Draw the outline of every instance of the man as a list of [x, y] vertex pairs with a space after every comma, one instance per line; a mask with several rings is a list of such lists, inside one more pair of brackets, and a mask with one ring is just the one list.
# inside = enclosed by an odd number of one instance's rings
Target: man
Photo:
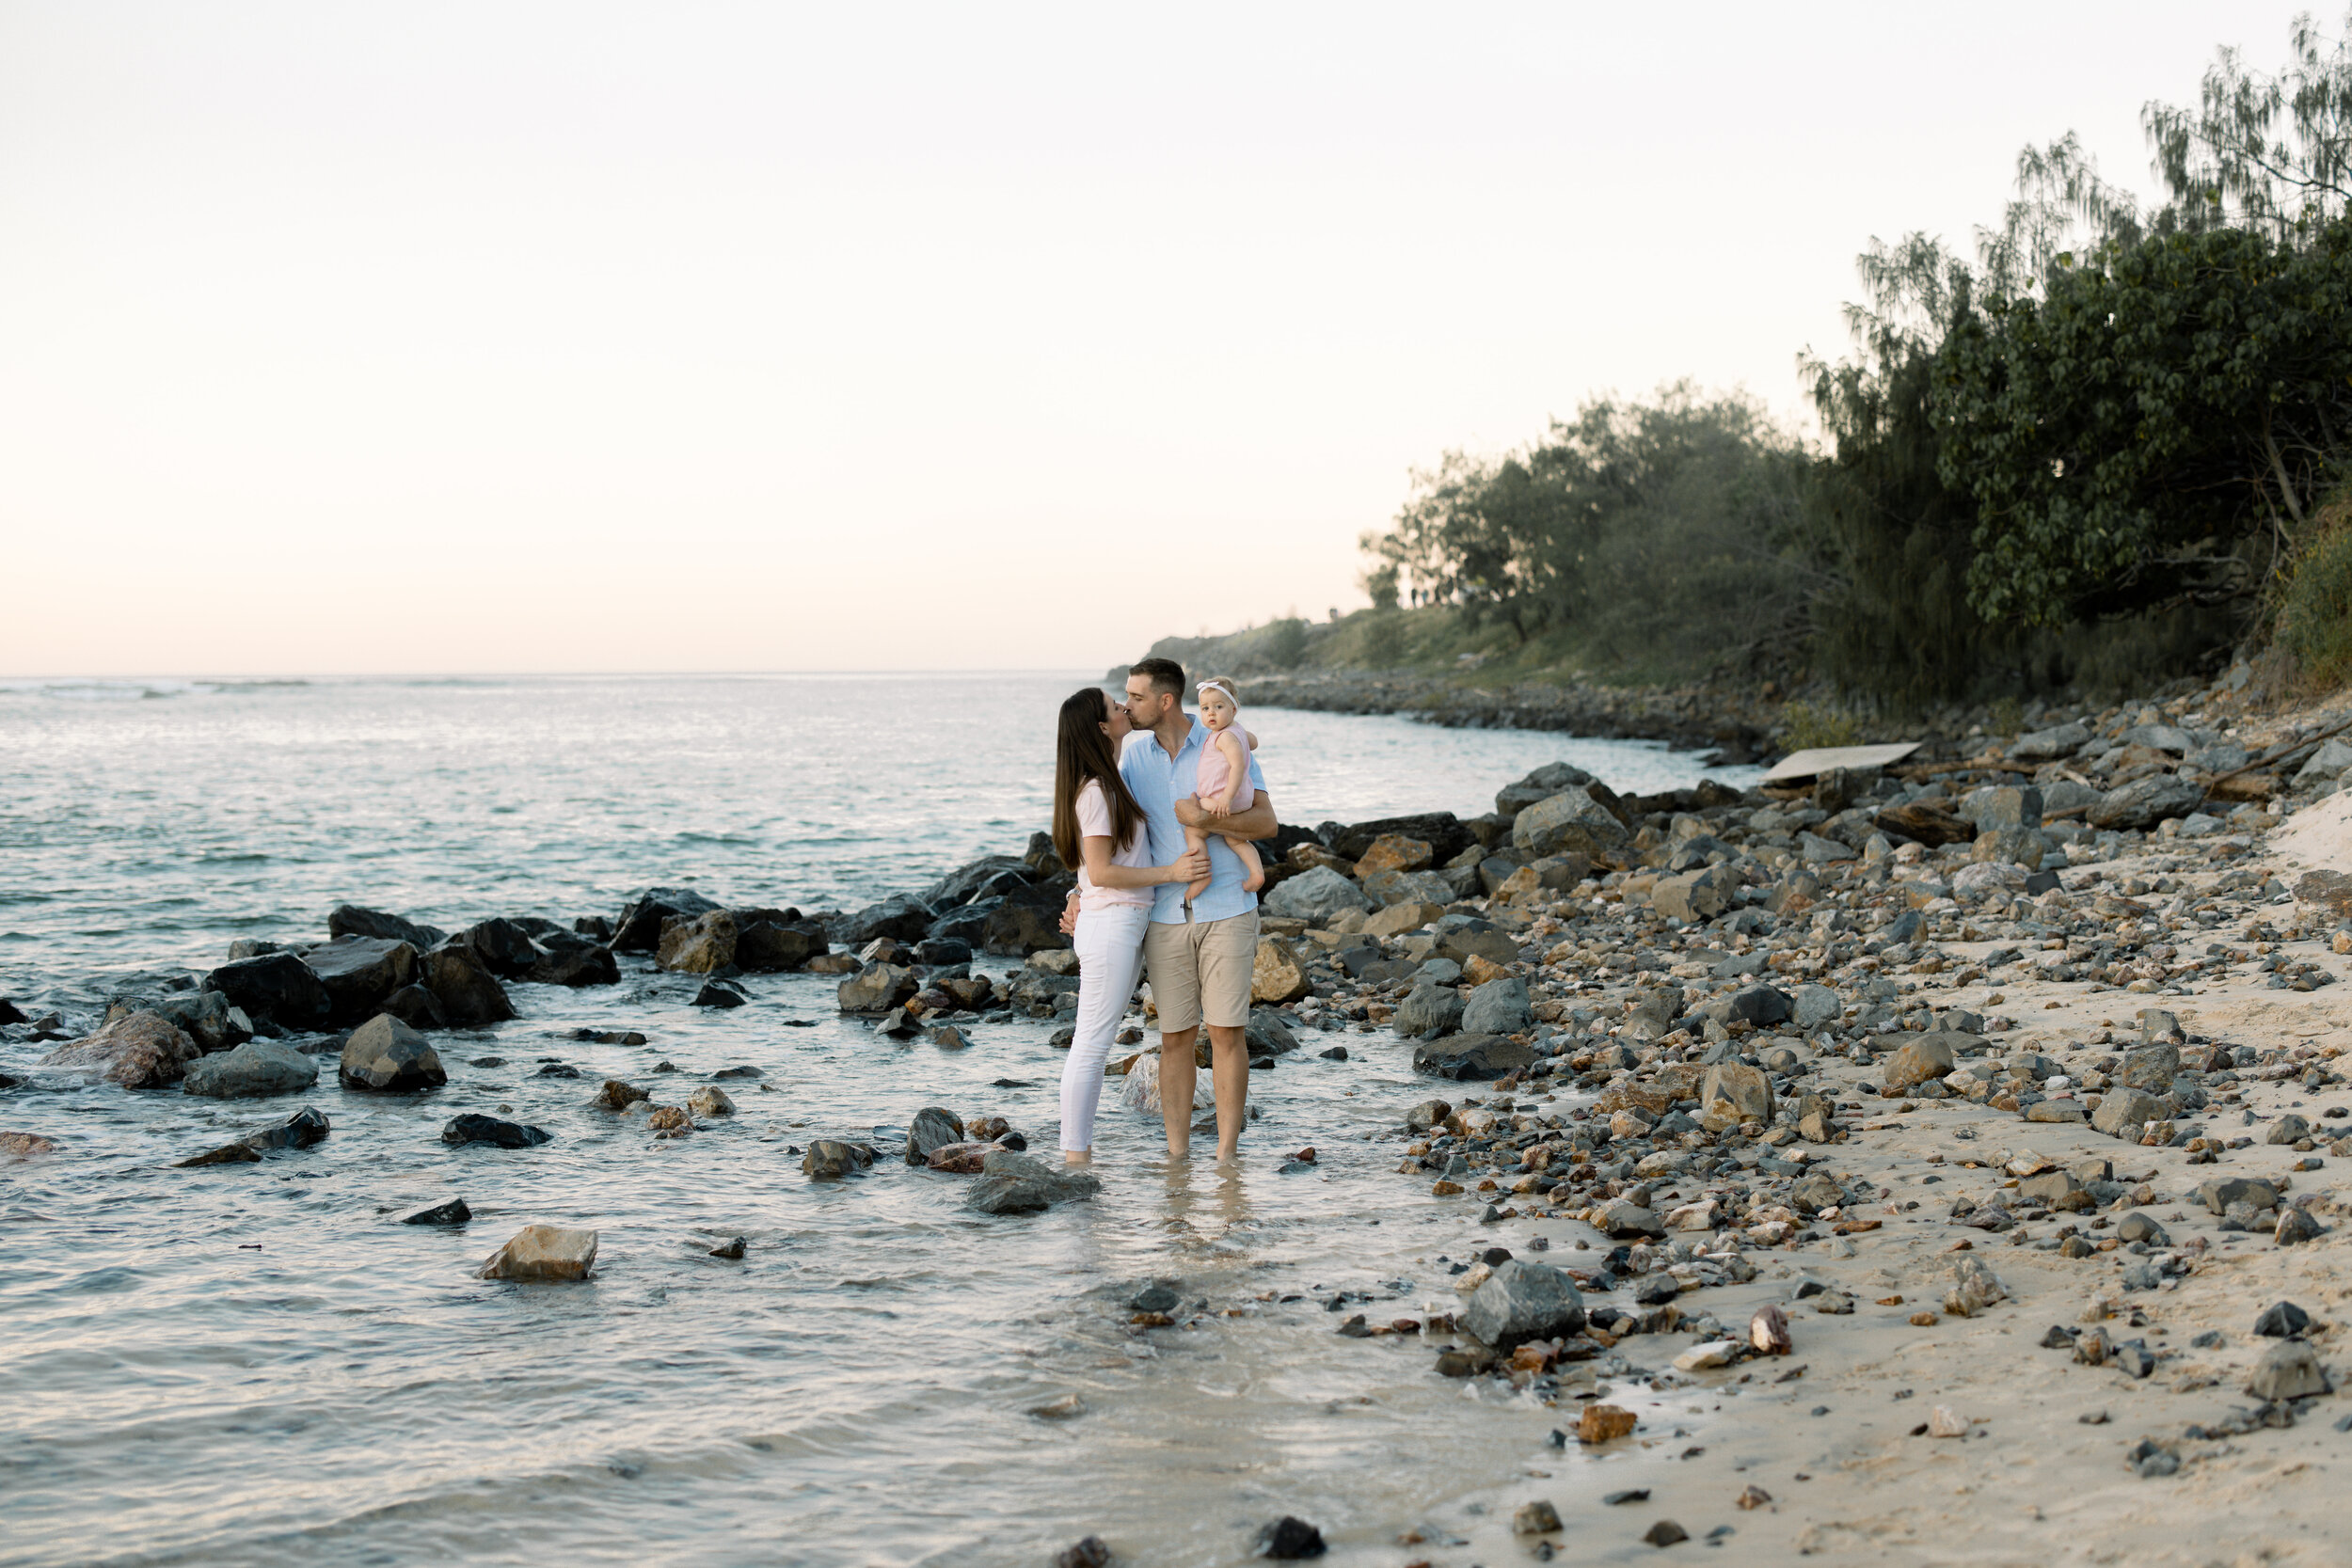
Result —
[[1186, 826], [1207, 830], [1210, 885], [1188, 904], [1181, 881], [1156, 888], [1144, 957], [1161, 1032], [1160, 1085], [1168, 1148], [1174, 1159], [1188, 1155], [1196, 1078], [1195, 1041], [1204, 1020], [1210, 1036], [1220, 1162], [1234, 1157], [1246, 1110], [1248, 1062], [1246, 1038], [1258, 932], [1257, 897], [1242, 886], [1246, 868], [1219, 836], [1254, 841], [1273, 836], [1279, 824], [1254, 755], [1248, 765], [1254, 803], [1247, 810], [1213, 820], [1193, 802], [1200, 764], [1211, 732], [1183, 708], [1186, 675], [1173, 659], [1148, 658], [1133, 666], [1126, 683], [1126, 704], [1134, 727], [1121, 758], [1120, 774], [1144, 812], [1153, 863], [1168, 864], [1184, 853]]

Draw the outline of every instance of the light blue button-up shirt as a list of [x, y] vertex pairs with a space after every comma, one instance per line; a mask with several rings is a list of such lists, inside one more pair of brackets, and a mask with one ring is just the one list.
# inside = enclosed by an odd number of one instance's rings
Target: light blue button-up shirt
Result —
[[[1171, 758], [1153, 732], [1141, 729], [1128, 736], [1120, 761], [1120, 774], [1145, 814], [1152, 863], [1166, 865], [1183, 853], [1184, 834], [1172, 808], [1177, 800], [1195, 795], [1200, 763], [1212, 733], [1195, 717], [1184, 747]], [[1217, 835], [1206, 841], [1212, 874], [1209, 886], [1192, 904], [1192, 919], [1198, 923], [1224, 919], [1256, 909], [1258, 897], [1241, 885], [1246, 874], [1241, 862]], [[1155, 887], [1152, 918], [1152, 923], [1184, 924], [1185, 882], [1169, 882]], [[1253, 752], [1248, 762], [1249, 782], [1254, 791], [1265, 792], [1263, 778]]]

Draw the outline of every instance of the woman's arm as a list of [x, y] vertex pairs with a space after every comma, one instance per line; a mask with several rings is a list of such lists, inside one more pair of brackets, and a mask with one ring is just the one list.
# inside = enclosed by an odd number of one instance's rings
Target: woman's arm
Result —
[[1186, 852], [1166, 866], [1125, 866], [1113, 863], [1113, 841], [1107, 836], [1088, 836], [1081, 839], [1082, 855], [1089, 881], [1098, 888], [1112, 889], [1150, 887], [1170, 882], [1189, 882], [1208, 877], [1211, 873], [1205, 849]]

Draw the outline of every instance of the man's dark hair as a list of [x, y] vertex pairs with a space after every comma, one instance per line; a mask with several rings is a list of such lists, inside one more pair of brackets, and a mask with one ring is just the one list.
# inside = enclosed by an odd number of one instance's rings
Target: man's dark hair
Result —
[[1181, 698], [1186, 689], [1184, 671], [1180, 663], [1172, 659], [1155, 657], [1143, 659], [1131, 666], [1129, 674], [1148, 677], [1156, 690], [1163, 694], [1174, 694]]

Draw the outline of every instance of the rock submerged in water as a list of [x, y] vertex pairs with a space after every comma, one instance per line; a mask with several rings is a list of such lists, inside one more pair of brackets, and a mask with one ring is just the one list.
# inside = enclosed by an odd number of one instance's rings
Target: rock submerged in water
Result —
[[196, 1043], [187, 1035], [153, 1012], [136, 1011], [111, 1017], [98, 1031], [63, 1046], [42, 1057], [40, 1065], [53, 1067], [92, 1067], [101, 1069], [102, 1079], [130, 1089], [160, 1088], [182, 1080], [187, 1065], [201, 1054]]
[[812, 1141], [803, 1155], [803, 1171], [812, 1180], [838, 1180], [866, 1168], [873, 1164], [872, 1151], [865, 1147], [837, 1140], [819, 1139]]
[[307, 1090], [316, 1083], [319, 1073], [316, 1059], [274, 1040], [253, 1039], [222, 1053], [204, 1056], [187, 1069], [182, 1086], [185, 1094], [220, 1099], [263, 1098]]
[[344, 1026], [363, 1021], [379, 1012], [386, 999], [416, 980], [419, 971], [419, 949], [405, 941], [346, 935], [306, 952], [300, 960], [316, 974], [329, 996], [327, 1022]]
[[400, 1223], [405, 1225], [443, 1227], [469, 1224], [473, 1214], [462, 1196], [405, 1216]]
[[985, 1155], [979, 1176], [966, 1194], [965, 1206], [983, 1212], [997, 1214], [1041, 1211], [1057, 1202], [1089, 1199], [1100, 1188], [1099, 1179], [1085, 1171], [1057, 1170], [1024, 1154], [1000, 1149]]
[[533, 1224], [519, 1231], [485, 1260], [477, 1273], [480, 1278], [517, 1282], [547, 1283], [585, 1280], [592, 1270], [597, 1254], [598, 1233], [594, 1230]]
[[322, 1029], [329, 1021], [334, 1006], [327, 988], [300, 958], [282, 952], [232, 961], [212, 971], [205, 980], [205, 989], [218, 991], [249, 1017], [268, 1020], [286, 1029]]
[[434, 1048], [414, 1028], [389, 1015], [378, 1015], [356, 1029], [342, 1053], [338, 1079], [347, 1088], [376, 1092], [411, 1092], [446, 1085], [447, 1073]]
[[478, 1143], [489, 1144], [502, 1148], [516, 1149], [533, 1147], [550, 1141], [551, 1134], [538, 1127], [516, 1123], [479, 1114], [467, 1114], [453, 1118], [444, 1125], [440, 1136], [443, 1143], [453, 1147]]
[[1473, 1293], [1458, 1323], [1462, 1330], [1496, 1351], [1507, 1351], [1534, 1339], [1549, 1338], [1581, 1331], [1585, 1318], [1582, 1299], [1572, 1279], [1560, 1268], [1513, 1258], [1503, 1260]]
[[261, 1129], [235, 1142], [175, 1164], [175, 1168], [191, 1168], [228, 1164], [259, 1162], [264, 1152], [309, 1148], [325, 1139], [330, 1132], [329, 1118], [314, 1107], [306, 1107], [281, 1123]]
[[722, 1118], [733, 1116], [737, 1108], [734, 1100], [723, 1091], [713, 1086], [705, 1086], [695, 1090], [689, 1098], [687, 1109], [693, 1116], [708, 1119]]
[[0, 1132], [0, 1158], [14, 1160], [27, 1160], [56, 1151], [57, 1146], [54, 1141], [42, 1135], [24, 1132]]

